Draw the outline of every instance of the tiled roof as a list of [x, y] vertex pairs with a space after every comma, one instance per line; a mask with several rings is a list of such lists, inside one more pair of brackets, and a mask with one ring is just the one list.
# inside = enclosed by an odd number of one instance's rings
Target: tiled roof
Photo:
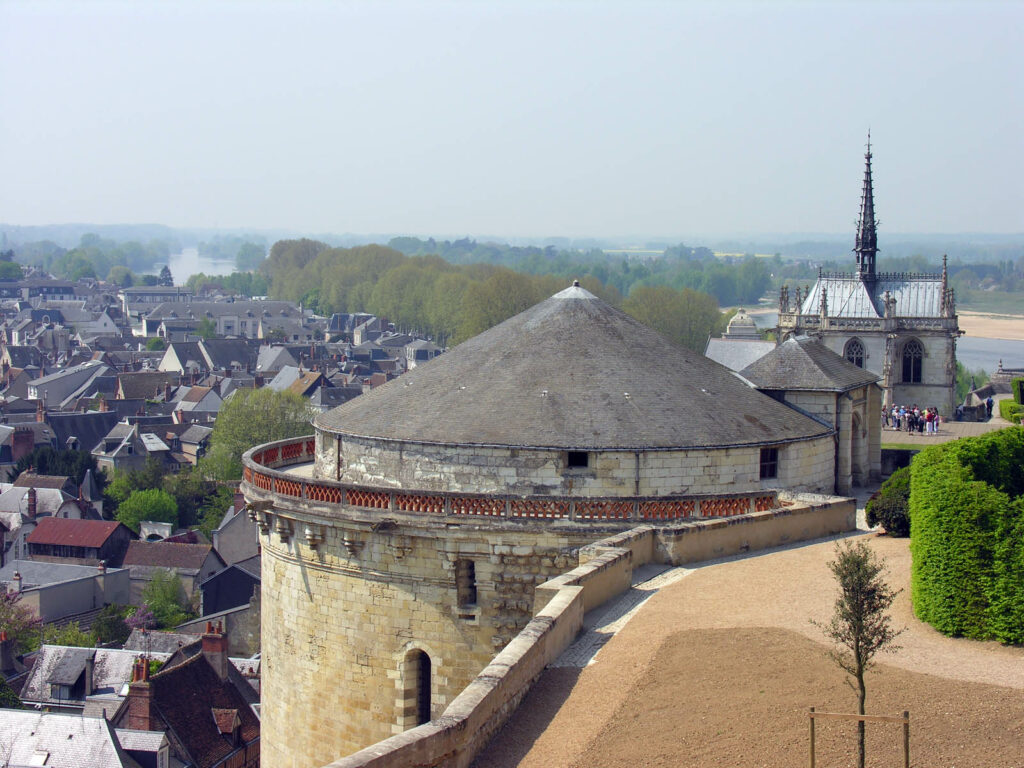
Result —
[[579, 287], [572, 287], [463, 343], [447, 353], [314, 419], [317, 429], [363, 437], [443, 444], [488, 445], [551, 449], [618, 450], [713, 448], [803, 439], [829, 434], [829, 429], [758, 392], [731, 371], [696, 352], [677, 345]]
[[223, 735], [213, 715], [213, 710], [235, 710], [240, 721], [240, 738], [246, 744], [260, 737], [259, 722], [240, 691], [230, 680], [222, 681], [201, 653], [179, 664], [163, 669], [151, 678], [151, 684], [159, 714], [183, 744], [199, 768], [209, 768], [235, 749], [229, 736]]
[[67, 485], [75, 485], [68, 476], [62, 476], [40, 475], [30, 472], [23, 472], [13, 483], [14, 487], [35, 488], [62, 489]]
[[131, 566], [147, 566], [199, 570], [212, 550], [211, 545], [158, 542], [153, 543], [140, 541], [131, 541], [122, 564], [126, 567]]
[[107, 540], [122, 524], [114, 521], [79, 520], [47, 517], [38, 519], [36, 528], [28, 535], [27, 542], [31, 544], [52, 545], [61, 545], [86, 548], [100, 548]]

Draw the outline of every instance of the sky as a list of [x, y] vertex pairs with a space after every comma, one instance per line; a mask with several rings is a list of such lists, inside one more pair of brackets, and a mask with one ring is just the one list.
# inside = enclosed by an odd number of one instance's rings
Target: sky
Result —
[[876, 208], [883, 233], [1024, 233], [1024, 1], [1012, 2], [354, 2], [0, 2], [0, 221], [10, 224], [159, 223], [180, 227], [277, 228], [308, 232], [529, 237], [688, 237], [717, 234], [852, 232], [859, 204], [867, 133], [872, 137]]

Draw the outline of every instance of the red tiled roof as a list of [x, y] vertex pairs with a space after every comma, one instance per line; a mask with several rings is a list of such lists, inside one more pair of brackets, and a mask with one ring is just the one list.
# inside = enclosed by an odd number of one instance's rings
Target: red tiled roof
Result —
[[240, 720], [239, 737], [244, 744], [260, 738], [260, 723], [240, 692], [230, 681], [221, 681], [202, 653], [170, 668], [165, 667], [150, 679], [159, 714], [182, 743], [199, 768], [208, 768], [236, 749], [228, 737], [222, 732], [219, 721], [211, 716], [211, 710], [233, 710]]
[[90, 548], [100, 548], [121, 524], [116, 521], [96, 521], [46, 517], [38, 519], [36, 528], [26, 537], [29, 544], [53, 545], [61, 545]]
[[225, 735], [232, 734], [234, 729], [237, 713], [237, 709], [231, 709], [213, 708], [212, 712], [215, 722], [220, 733]]
[[157, 542], [131, 541], [123, 561], [123, 566], [127, 567], [132, 565], [190, 569], [199, 570], [213, 548], [209, 545]]

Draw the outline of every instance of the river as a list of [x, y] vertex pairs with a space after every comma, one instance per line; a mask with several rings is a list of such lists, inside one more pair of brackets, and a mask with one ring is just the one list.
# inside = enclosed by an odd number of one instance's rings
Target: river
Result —
[[202, 273], [209, 275], [227, 275], [236, 271], [234, 259], [214, 259], [207, 256], [201, 256], [195, 248], [186, 248], [180, 253], [170, 255], [168, 264], [174, 280], [175, 285], [184, 285], [192, 275]]

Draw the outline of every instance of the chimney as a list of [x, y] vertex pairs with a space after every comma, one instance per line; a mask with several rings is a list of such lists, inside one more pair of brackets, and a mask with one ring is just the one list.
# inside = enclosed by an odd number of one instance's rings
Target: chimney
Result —
[[6, 676], [17, 671], [15, 665], [15, 656], [14, 651], [15, 641], [9, 638], [7, 631], [0, 631], [0, 673]]
[[148, 660], [144, 657], [136, 660], [133, 669], [133, 674], [128, 693], [128, 728], [134, 730], [141, 730], [146, 731], [157, 730], [153, 710], [153, 692], [149, 677], [149, 669]]
[[262, 372], [257, 372], [254, 377], [254, 388], [258, 389], [264, 387], [264, 378]]
[[12, 460], [16, 462], [23, 457], [31, 453], [34, 449], [34, 433], [30, 428], [24, 427], [16, 427], [14, 435], [12, 437]]
[[22, 588], [22, 577], [19, 571], [15, 571], [12, 578], [12, 592], [16, 594], [21, 592]]
[[227, 680], [229, 664], [227, 638], [223, 631], [222, 623], [218, 622], [216, 628], [211, 622], [207, 622], [206, 632], [202, 635], [202, 653], [221, 680]]
[[36, 422], [41, 423], [45, 423], [46, 419], [46, 414], [45, 401], [42, 399], [37, 400]]
[[172, 388], [169, 382], [165, 383], [163, 391], [164, 402], [170, 402], [172, 398]]
[[99, 412], [109, 412], [109, 407], [105, 396], [101, 394], [99, 397], [99, 403], [98, 408]]
[[33, 519], [36, 517], [37, 509], [37, 493], [36, 488], [32, 487], [27, 490], [27, 513], [29, 518]]

